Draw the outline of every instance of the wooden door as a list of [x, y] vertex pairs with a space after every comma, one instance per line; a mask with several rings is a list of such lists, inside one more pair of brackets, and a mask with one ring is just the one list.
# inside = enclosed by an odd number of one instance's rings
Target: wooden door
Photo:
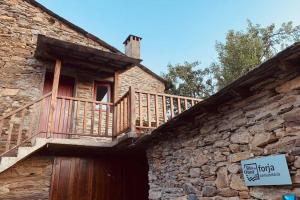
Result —
[[146, 156], [138, 157], [133, 156], [125, 157], [115, 157], [79, 158], [81, 157], [56, 157], [55, 160], [53, 172], [50, 196], [50, 200], [148, 200], [148, 168]]
[[[71, 107], [70, 102], [62, 99], [58, 99], [57, 104], [54, 115], [54, 133], [58, 133], [53, 135], [53, 137], [58, 138], [67, 138], [66, 134], [71, 132], [71, 127], [70, 122], [72, 119], [72, 113], [68, 113], [69, 107]], [[71, 77], [65, 76], [61, 76], [60, 78], [58, 92], [58, 96], [62, 96], [73, 97], [75, 80]], [[42, 109], [40, 120], [40, 130], [41, 132], [45, 132], [47, 130], [50, 104], [50, 98], [46, 100], [49, 101], [45, 104], [47, 105]], [[51, 73], [46, 73], [44, 85], [43, 94], [46, 94], [52, 91], [53, 78], [53, 74]], [[60, 133], [66, 133], [62, 134], [58, 134]]]

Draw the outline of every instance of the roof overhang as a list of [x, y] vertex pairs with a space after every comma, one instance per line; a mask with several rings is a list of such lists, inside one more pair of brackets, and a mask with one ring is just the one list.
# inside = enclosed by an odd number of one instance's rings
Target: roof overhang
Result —
[[139, 64], [142, 60], [132, 58], [127, 56], [123, 54], [114, 53], [101, 50], [94, 48], [72, 43], [48, 37], [39, 34], [37, 42], [37, 47], [35, 53], [35, 58], [39, 59], [51, 61], [58, 59], [62, 60], [63, 62], [75, 67], [87, 68], [92, 69], [99, 71], [113, 72], [127, 69], [131, 67]]

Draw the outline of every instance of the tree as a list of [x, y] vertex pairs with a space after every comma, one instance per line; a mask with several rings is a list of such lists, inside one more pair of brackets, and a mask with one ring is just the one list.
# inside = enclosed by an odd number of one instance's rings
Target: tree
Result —
[[208, 97], [216, 91], [221, 89], [230, 83], [259, 65], [276, 54], [276, 53], [294, 42], [299, 41], [300, 35], [300, 26], [293, 26], [292, 22], [283, 23], [278, 29], [274, 24], [264, 27], [258, 24], [254, 24], [248, 20], [248, 24], [246, 30], [242, 31], [238, 31], [230, 30], [227, 34], [225, 43], [217, 42], [216, 47], [218, 58], [217, 62], [213, 62], [209, 68], [200, 69], [198, 68], [199, 62], [195, 62], [191, 63], [187, 62], [183, 64], [171, 65], [168, 66], [168, 72], [162, 76], [169, 82], [170, 86], [167, 92], [173, 94], [195, 97]]
[[280, 50], [286, 47], [295, 41], [299, 41], [300, 35], [300, 26], [293, 26], [292, 22], [284, 23], [278, 28], [274, 24], [264, 27], [258, 24], [254, 25], [251, 21], [248, 20], [248, 25], [246, 31], [238, 31], [230, 30], [227, 34], [225, 43], [217, 42], [216, 45], [216, 49], [218, 56], [218, 61], [213, 63], [210, 68], [210, 70], [214, 75], [217, 85], [217, 89], [221, 89], [233, 81], [273, 56]]
[[184, 64], [179, 64], [173, 65], [169, 64], [167, 73], [162, 75], [168, 83], [168, 88], [166, 92], [172, 94], [192, 97], [199, 98], [204, 98], [209, 96], [213, 93], [214, 89], [213, 85], [210, 71], [208, 68], [202, 69], [199, 68], [199, 62], [194, 62], [190, 63], [185, 61]]

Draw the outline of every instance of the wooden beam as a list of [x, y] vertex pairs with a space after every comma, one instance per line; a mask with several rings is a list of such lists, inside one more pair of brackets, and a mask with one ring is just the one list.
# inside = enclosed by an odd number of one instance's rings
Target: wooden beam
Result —
[[114, 102], [116, 102], [119, 96], [119, 74], [120, 74], [119, 72], [115, 72], [114, 75], [114, 98], [113, 96]]
[[119, 72], [115, 72], [114, 75], [114, 88], [113, 99], [114, 103], [113, 110], [113, 118], [112, 131], [112, 135], [115, 136], [116, 136], [118, 131], [117, 126], [118, 121], [117, 120], [117, 108], [116, 106], [117, 100], [119, 97]]
[[[54, 131], [54, 121], [55, 123], [54, 115], [57, 101], [57, 97], [59, 84], [60, 75], [62, 63], [61, 60], [57, 59], [56, 62], [55, 66], [53, 82], [52, 89], [52, 93], [50, 105], [49, 119], [48, 124], [47, 137], [51, 137]], [[51, 135], [48, 135], [49, 134]]]

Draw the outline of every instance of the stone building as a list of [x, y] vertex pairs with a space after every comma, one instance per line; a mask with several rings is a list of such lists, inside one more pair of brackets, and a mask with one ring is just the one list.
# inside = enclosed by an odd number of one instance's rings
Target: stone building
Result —
[[165, 94], [165, 80], [140, 63], [140, 45], [142, 38], [130, 34], [124, 43], [125, 53], [122, 52], [100, 39], [52, 12], [34, 0], [0, 0], [0, 158], [0, 199], [49, 199], [53, 200], [78, 199], [96, 200], [111, 199], [148, 199], [148, 181], [147, 174], [148, 168], [145, 150], [137, 151], [129, 148], [134, 140], [147, 134], [171, 118], [196, 104], [200, 99], [174, 96]]
[[[281, 199], [283, 194], [294, 193], [300, 196], [299, 115], [300, 103], [299, 90], [300, 86], [299, 55], [300, 43], [293, 45], [209, 98], [204, 100], [165, 94], [165, 81], [140, 63], [140, 43], [142, 38], [130, 34], [124, 43], [125, 54], [107, 43], [64, 19], [33, 0], [2, 0], [0, 6], [0, 199], [61, 200], [117, 200], [121, 199], [140, 200], [144, 199], [157, 200], [188, 200], [207, 199], [211, 200], [232, 199]], [[292, 178], [292, 185], [248, 187], [244, 184], [240, 161], [252, 158], [284, 153], [287, 160], [289, 171]]]
[[[147, 155], [149, 167], [149, 199], [205, 200], [238, 199], [255, 199], [278, 200], [282, 199], [282, 195], [292, 193], [300, 196], [299, 180], [300, 170], [300, 160], [299, 147], [300, 137], [299, 133], [300, 87], [299, 54], [300, 44], [296, 43], [229, 85], [211, 97], [199, 103], [187, 111], [169, 121], [152, 132], [152, 134], [140, 140], [137, 145], [147, 147]], [[240, 161], [242, 160], [278, 154], [285, 154], [293, 185], [273, 186], [257, 186], [247, 187], [244, 182]]]

